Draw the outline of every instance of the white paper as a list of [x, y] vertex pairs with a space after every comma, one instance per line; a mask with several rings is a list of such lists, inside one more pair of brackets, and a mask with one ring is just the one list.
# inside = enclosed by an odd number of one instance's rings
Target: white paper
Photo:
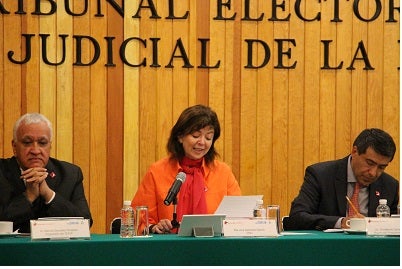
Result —
[[282, 232], [279, 234], [285, 236], [300, 235], [310, 235], [313, 233], [303, 232]]
[[30, 221], [31, 231], [31, 239], [61, 239], [84, 238], [90, 238], [89, 224], [89, 220], [81, 218], [80, 219], [74, 218], [65, 218], [61, 219], [44, 219], [32, 220]]
[[251, 195], [247, 196], [224, 196], [219, 206], [215, 212], [215, 214], [225, 214], [227, 218], [248, 218], [253, 217], [253, 210], [256, 204], [256, 200], [262, 199], [263, 195]]
[[400, 236], [400, 219], [398, 218], [381, 218], [369, 217], [371, 218], [367, 218], [367, 235], [396, 235]]
[[278, 235], [276, 221], [267, 219], [258, 219], [224, 219], [223, 224], [224, 236], [227, 237], [277, 237]]
[[322, 232], [331, 233], [344, 232], [344, 230], [342, 229], [327, 229]]
[[56, 220], [71, 219], [85, 219], [82, 217], [44, 217], [42, 218], [38, 218], [38, 220]]

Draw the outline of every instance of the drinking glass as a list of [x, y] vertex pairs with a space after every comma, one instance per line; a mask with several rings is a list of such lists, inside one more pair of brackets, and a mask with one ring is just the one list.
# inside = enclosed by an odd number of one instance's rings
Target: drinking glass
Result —
[[149, 236], [149, 232], [148, 213], [148, 207], [146, 206], [137, 206], [136, 209], [135, 220], [136, 230], [135, 228], [136, 236]]
[[275, 221], [276, 223], [278, 235], [281, 231], [281, 227], [280, 214], [280, 209], [279, 205], [268, 205], [267, 208], [267, 219], [271, 221]]

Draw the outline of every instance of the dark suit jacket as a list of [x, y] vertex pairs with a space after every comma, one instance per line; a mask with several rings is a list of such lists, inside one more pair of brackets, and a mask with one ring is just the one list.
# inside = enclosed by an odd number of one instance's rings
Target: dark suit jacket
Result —
[[41, 198], [36, 199], [32, 204], [25, 198], [24, 193], [26, 188], [24, 183], [20, 176], [21, 175], [20, 168], [15, 157], [0, 160], [0, 220], [7, 221], [13, 221], [14, 225], [14, 230], [19, 229], [20, 232], [30, 232], [30, 220], [42, 217], [83, 217], [90, 220], [92, 226], [92, 219], [88, 204], [84, 194], [83, 181], [83, 175], [81, 169], [77, 166], [73, 164], [52, 158], [50, 158], [46, 167], [49, 173], [46, 181], [48, 185], [56, 194], [52, 202], [46, 205], [44, 200]]
[[[306, 167], [304, 180], [299, 193], [292, 203], [289, 218], [285, 219], [283, 225], [285, 230], [321, 230], [333, 228], [338, 219], [346, 216], [347, 200], [346, 201], [347, 189], [347, 172], [348, 156], [343, 159], [319, 163]], [[388, 174], [383, 173], [375, 182], [368, 186], [369, 194], [368, 213], [368, 217], [376, 217], [376, 208], [379, 203], [379, 199], [387, 199], [387, 203], [391, 209], [391, 214], [396, 214], [399, 200], [399, 182]]]

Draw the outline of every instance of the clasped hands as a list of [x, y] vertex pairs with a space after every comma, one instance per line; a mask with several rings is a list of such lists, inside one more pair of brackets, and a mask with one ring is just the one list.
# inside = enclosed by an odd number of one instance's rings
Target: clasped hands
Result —
[[25, 195], [29, 202], [32, 203], [40, 196], [47, 202], [52, 198], [53, 194], [53, 190], [51, 190], [47, 184], [45, 179], [47, 178], [48, 174], [47, 169], [43, 167], [33, 167], [25, 170], [21, 173], [21, 179], [23, 179], [26, 185], [26, 190]]

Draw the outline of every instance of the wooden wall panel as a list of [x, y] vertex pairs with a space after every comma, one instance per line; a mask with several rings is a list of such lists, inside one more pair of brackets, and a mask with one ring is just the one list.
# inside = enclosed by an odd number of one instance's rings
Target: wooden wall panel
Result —
[[330, 62], [330, 66], [334, 68], [342, 67], [336, 71], [336, 80], [335, 78], [336, 89], [335, 128], [335, 158], [341, 158], [345, 156], [350, 152], [354, 137], [351, 133], [352, 105], [352, 101], [351, 99], [352, 93], [351, 89], [352, 85], [352, 80], [351, 71], [346, 69], [349, 65], [354, 53], [353, 50], [355, 46], [352, 41], [352, 29], [348, 26], [352, 25], [353, 13], [351, 12], [345, 12], [346, 8], [341, 11], [342, 18], [342, 22], [337, 23], [335, 40], [330, 44], [331, 54], [335, 55], [334, 61]]
[[[31, 48], [35, 56], [31, 58], [30, 62], [27, 64], [22, 66], [21, 90], [22, 94], [21, 101], [21, 106], [22, 110], [26, 110], [26, 112], [39, 111], [40, 104], [39, 85], [40, 79], [40, 75], [38, 71], [40, 62], [40, 57], [38, 57], [40, 45], [38, 34], [33, 39], [31, 43]], [[26, 33], [39, 33], [39, 18], [34, 16], [22, 16], [22, 23], [21, 32]], [[27, 10], [34, 10], [34, 1], [30, 1], [26, 3], [27, 7]], [[25, 50], [26, 46], [22, 44], [22, 49]]]
[[[393, 136], [397, 145], [400, 145], [400, 124], [399, 126], [401, 112], [400, 107], [400, 70], [399, 72], [400, 64], [400, 50], [399, 41], [394, 41], [395, 40], [400, 40], [400, 29], [399, 14], [394, 12], [392, 14], [397, 14], [396, 19], [397, 21], [389, 23], [384, 23], [383, 27], [384, 29], [384, 36], [383, 40], [387, 40], [390, 42], [383, 42], [384, 49], [383, 62], [384, 69], [383, 78], [383, 84], [381, 88], [383, 93], [383, 100], [382, 111], [379, 111], [383, 118], [382, 126], [386, 130]], [[400, 147], [397, 148], [397, 153], [392, 162], [387, 169], [392, 175], [400, 175]], [[385, 1], [384, 10], [389, 10], [389, 2]], [[400, 6], [400, 1], [395, 1], [395, 6]], [[384, 16], [384, 21], [389, 20], [388, 16]], [[397, 42], [399, 46], [395, 46], [396, 42]]]
[[[335, 109], [336, 105], [335, 100], [336, 90], [336, 86], [335, 82], [336, 74], [334, 70], [322, 71], [320, 77], [319, 91], [320, 103], [319, 107], [320, 109], [319, 119], [320, 139], [320, 159], [331, 159], [335, 158], [335, 122]], [[323, 40], [336, 40], [336, 24], [331, 23], [332, 11], [332, 6], [328, 5], [323, 5], [320, 11], [322, 16], [321, 15], [320, 32], [321, 32], [320, 39]], [[332, 53], [329, 57], [329, 62], [334, 62], [336, 54]], [[319, 51], [320, 55], [319, 59], [324, 59], [323, 55], [324, 53], [321, 45]], [[320, 68], [323, 65], [322, 60], [320, 60], [319, 64]]]
[[[159, 104], [157, 99], [158, 79], [166, 70], [163, 68], [159, 68], [149, 67], [152, 58], [151, 43], [149, 43], [146, 50], [143, 46], [140, 51], [141, 54], [140, 59], [146, 58], [148, 68], [140, 68], [139, 101], [139, 125], [140, 133], [139, 140], [140, 144], [139, 153], [139, 161], [140, 165], [139, 174], [139, 181], [145, 173], [151, 163], [158, 158], [157, 153], [161, 145], [157, 146], [157, 134], [160, 127], [156, 125], [156, 121], [158, 113], [158, 108]], [[140, 36], [145, 38], [154, 37], [158, 37], [159, 34], [157, 30], [157, 21], [149, 19], [150, 13], [142, 11], [141, 15], [143, 19], [140, 22]], [[166, 50], [171, 51], [172, 50], [169, 45], [165, 45], [159, 44], [160, 65], [164, 66], [167, 64], [167, 60], [161, 55], [166, 55]], [[163, 86], [164, 87], [169, 87], [168, 83]], [[148, 145], [153, 145], [154, 147], [148, 147]]]
[[[64, 1], [58, 0], [56, 15], [31, 15], [36, 5], [32, 1], [24, 2], [25, 15], [15, 14], [18, 7], [16, 1], [1, 1], [10, 14], [0, 14], [0, 156], [11, 157], [12, 128], [15, 120], [23, 113], [37, 111], [44, 113], [53, 122], [54, 130], [52, 156], [78, 164], [83, 169], [85, 190], [94, 219], [94, 225], [90, 230], [95, 233], [108, 232], [111, 219], [117, 216], [123, 200], [131, 199], [150, 164], [166, 155], [166, 144], [171, 128], [180, 114], [187, 106], [199, 103], [209, 105], [217, 112], [221, 123], [222, 133], [216, 145], [223, 161], [228, 163], [239, 181], [244, 195], [263, 194], [265, 204], [280, 204], [282, 215], [288, 214], [291, 202], [298, 193], [306, 166], [315, 162], [347, 156], [356, 135], [365, 127], [382, 127], [393, 135], [398, 146], [398, 152], [387, 171], [399, 179], [400, 174], [399, 135], [400, 129], [399, 12], [394, 10], [392, 14], [396, 22], [388, 22], [390, 3], [399, 8], [399, 0], [382, 2], [380, 16], [372, 22], [360, 21], [353, 12], [353, 1], [339, 2], [339, 22], [334, 22], [334, 3], [330, 1], [301, 1], [300, 14], [311, 19], [320, 14], [321, 20], [303, 21], [295, 13], [296, 0], [289, 0], [275, 6], [269, 1], [231, 1], [221, 7], [223, 17], [235, 19], [216, 20], [218, 6], [216, 1], [172, 1], [174, 15], [179, 17], [190, 11], [187, 19], [167, 19], [170, 1], [153, 0], [159, 19], [151, 18], [152, 10], [140, 1], [111, 1], [90, 0], [87, 14], [80, 16], [70, 16], [65, 12]], [[77, 44], [74, 35], [91, 36], [100, 44], [100, 56], [96, 63], [78, 66], [74, 64], [77, 58]], [[266, 43], [270, 49], [269, 62], [261, 68], [246, 68], [248, 55], [246, 39], [257, 39]], [[66, 61], [59, 65], [48, 65], [43, 61], [39, 34], [48, 34], [46, 55], [50, 62], [60, 61], [62, 56], [62, 40], [58, 35], [67, 34]], [[8, 51], [13, 50], [15, 59], [22, 59], [26, 52], [23, 34], [33, 34], [31, 45], [32, 57], [27, 64], [13, 64], [7, 57]], [[147, 45], [132, 39], [127, 45], [124, 57], [131, 63], [139, 63], [146, 58], [146, 66], [134, 67], [123, 63], [119, 50], [123, 41], [132, 38], [141, 38]], [[375, 1], [359, 1], [358, 8], [362, 17], [371, 18], [376, 10]], [[82, 42], [81, 53], [82, 61], [88, 64], [95, 54], [93, 43], [86, 39]], [[206, 59], [208, 65], [215, 65], [220, 59], [220, 68], [199, 68], [202, 59], [200, 38], [208, 39]], [[252, 54], [254, 65], [261, 63], [265, 53], [261, 44], [254, 44]], [[361, 58], [361, 41], [375, 70], [364, 70], [365, 63]], [[179, 38], [182, 42], [185, 52], [193, 68], [184, 68], [182, 52], [175, 47]], [[84, 9], [84, 1], [72, 1], [72, 8], [77, 14]], [[246, 7], [251, 18], [263, 17], [260, 21], [244, 20]], [[111, 56], [105, 37], [113, 37]], [[42, 2], [42, 11], [49, 11], [49, 2]], [[328, 59], [326, 59], [324, 42], [328, 40]], [[279, 62], [288, 67], [295, 63], [295, 68], [279, 68]], [[325, 59], [331, 69], [322, 69]], [[281, 21], [271, 21], [274, 13]], [[173, 56], [172, 68], [166, 67]], [[107, 66], [111, 58], [115, 66]], [[141, 18], [132, 18], [139, 11]], [[125, 15], [119, 13], [119, 6]]]
[[[167, 68], [166, 66], [169, 62], [175, 48], [177, 39], [183, 35], [175, 32], [174, 24], [178, 24], [179, 28], [187, 28], [187, 23], [179, 22], [175, 22], [170, 19], [165, 19], [167, 16], [169, 11], [168, 2], [162, 2], [157, 5], [159, 14], [162, 18], [156, 21], [155, 20], [156, 30], [156, 34], [152, 36], [160, 38], [159, 45], [159, 51], [160, 67], [156, 69], [157, 71], [154, 83], [156, 86], [156, 105], [155, 110], [157, 113], [155, 120], [153, 121], [157, 127], [155, 134], [149, 134], [155, 137], [155, 144], [158, 145], [156, 149], [155, 156], [158, 159], [166, 155], [166, 142], [169, 135], [170, 127], [173, 123], [173, 116], [176, 105], [179, 108], [184, 107], [179, 102], [188, 102], [187, 98], [178, 98], [178, 94], [182, 93], [186, 95], [187, 91], [182, 91], [183, 88], [187, 88], [187, 84], [183, 87], [182, 83], [186, 83], [186, 79], [180, 82], [177, 78], [177, 69], [178, 71], [184, 62], [178, 58], [173, 60], [173, 64], [177, 68]], [[176, 11], [175, 16], [182, 16], [182, 12]], [[183, 40], [183, 43], [187, 48], [188, 40]], [[176, 51], [175, 55], [180, 56], [180, 51]]]
[[[367, 76], [368, 76], [367, 72], [362, 69], [366, 66], [362, 61], [357, 61], [354, 63], [355, 69], [356, 68], [352, 74], [352, 120], [351, 118], [352, 126], [352, 137], [354, 137], [359, 133], [361, 129], [365, 128], [367, 123], [367, 85]], [[352, 30], [352, 55], [356, 55], [357, 50], [359, 42], [364, 42], [362, 43], [367, 44], [367, 24], [360, 21], [354, 17], [352, 21], [354, 26]], [[367, 10], [368, 6], [367, 2], [361, 2], [359, 6], [360, 10], [364, 15], [367, 14], [364, 10]]]
[[[225, 73], [227, 65], [225, 64], [227, 59], [224, 52], [226, 48], [231, 47], [231, 41], [228, 45], [226, 42], [227, 38], [226, 33], [226, 23], [222, 20], [210, 20], [210, 38], [208, 54], [209, 55], [208, 64], [210, 66], [215, 66], [219, 60], [219, 65], [223, 66], [220, 68], [213, 68], [209, 69], [209, 100], [208, 104], [213, 107], [219, 118], [221, 130], [221, 136], [215, 145], [216, 151], [220, 154], [222, 158], [225, 158], [224, 143], [223, 143], [230, 134], [222, 131], [225, 129], [225, 123], [228, 123], [227, 119], [229, 115], [224, 113], [226, 96]], [[210, 14], [216, 14], [217, 10], [216, 5], [210, 5]]]
[[[225, 51], [225, 81], [224, 85], [226, 94], [225, 101], [225, 111], [226, 119], [225, 128], [221, 131], [225, 132], [224, 149], [224, 160], [228, 160], [235, 175], [240, 175], [240, 166], [236, 164], [240, 163], [240, 147], [234, 145], [240, 145], [240, 134], [241, 132], [239, 122], [240, 122], [241, 106], [241, 83], [240, 68], [241, 70], [242, 63], [239, 56], [242, 50], [241, 37], [238, 33], [241, 31], [241, 25], [238, 20], [226, 22], [226, 28], [227, 42], [226, 47], [229, 47]], [[242, 11], [240, 5], [234, 8], [233, 12], [237, 14]], [[230, 13], [226, 15], [232, 15]]]
[[[73, 68], [73, 78], [72, 82], [73, 92], [73, 104], [71, 113], [73, 118], [73, 161], [82, 168], [84, 180], [84, 188], [87, 199], [90, 199], [90, 185], [91, 181], [90, 172], [91, 154], [90, 150], [91, 138], [90, 127], [91, 81], [88, 67], [81, 66]], [[89, 16], [81, 16], [73, 18], [73, 32], [69, 34], [80, 35], [87, 35], [90, 33], [91, 25], [91, 20]], [[90, 60], [90, 56], [92, 51], [89, 42], [83, 42], [82, 47], [83, 62], [87, 64]], [[80, 2], [74, 1], [74, 10], [84, 10], [84, 6]], [[76, 51], [76, 44], [73, 44], [73, 51]], [[93, 205], [95, 203], [89, 203]]]
[[[65, 13], [61, 13], [57, 18], [55, 25], [56, 25], [56, 33], [63, 35], [69, 33], [65, 43], [65, 60], [64, 64], [59, 66], [56, 70], [55, 76], [56, 76], [55, 98], [56, 100], [55, 104], [56, 108], [55, 122], [57, 123], [57, 140], [59, 145], [66, 145], [63, 147], [57, 147], [57, 151], [56, 155], [65, 160], [71, 162], [73, 161], [73, 149], [72, 145], [73, 137], [73, 114], [70, 112], [73, 111], [73, 70], [72, 65], [73, 61], [73, 57], [71, 57], [73, 50], [73, 40], [71, 34], [73, 31], [73, 18]], [[63, 57], [63, 46], [61, 38], [57, 38], [56, 45], [56, 52], [57, 62], [62, 61]], [[61, 4], [62, 0], [57, 2]]]
[[[106, 193], [106, 218], [108, 224], [117, 216], [119, 216], [122, 205], [121, 197], [123, 196], [123, 160], [124, 116], [124, 87], [124, 79], [123, 75], [124, 66], [116, 62], [115, 67], [107, 69], [107, 89], [106, 93], [107, 99], [107, 116], [106, 120], [107, 124], [107, 156], [106, 160], [107, 168]], [[124, 18], [117, 11], [109, 5], [106, 10], [108, 18], [107, 29], [107, 36], [113, 36], [113, 44], [122, 44], [124, 40]], [[121, 201], [119, 205], [118, 201]]]
[[[257, 70], [256, 100], [256, 124], [255, 128], [256, 142], [256, 150], [255, 161], [256, 165], [255, 172], [256, 178], [255, 193], [259, 193], [264, 195], [264, 200], [266, 204], [273, 204], [273, 194], [271, 191], [271, 187], [275, 180], [272, 176], [275, 172], [272, 172], [273, 154], [273, 120], [271, 116], [273, 113], [273, 78], [273, 61], [275, 56], [271, 54], [270, 62], [263, 68]], [[274, 29], [273, 25], [264, 19], [261, 23], [258, 24], [256, 37], [260, 40], [263, 40], [271, 49], [273, 46]], [[257, 60], [257, 65], [262, 64], [264, 59], [267, 55], [267, 51], [261, 46], [259, 46], [257, 51], [258, 55]], [[268, 2], [259, 0], [257, 10], [265, 10], [269, 11], [270, 6]], [[257, 115], [265, 115], [268, 117], [261, 117]], [[257, 17], [259, 12], [254, 15]]]
[[[234, 44], [237, 43], [233, 41], [235, 37], [234, 32], [234, 21], [227, 21], [229, 22], [222, 21], [222, 22], [218, 22], [217, 27], [223, 29], [224, 33], [217, 32], [213, 35], [216, 37], [221, 37], [219, 41], [214, 39], [214, 43], [222, 44], [219, 50], [220, 53], [214, 53], [215, 57], [211, 57], [210, 65], [215, 66], [218, 60], [223, 60], [225, 64], [221, 63], [219, 64], [222, 65], [220, 85], [217, 85], [217, 89], [221, 91], [223, 95], [221, 102], [221, 110], [218, 115], [224, 115], [224, 122], [221, 122], [221, 135], [220, 142], [222, 145], [222, 149], [219, 153], [223, 159], [232, 164], [234, 156], [233, 155], [232, 146], [234, 142], [233, 121], [233, 115], [234, 85], [237, 82], [227, 78], [233, 78], [235, 59], [232, 58], [235, 50]], [[217, 74], [218, 72], [214, 68], [213, 73]]]
[[[163, 136], [161, 136], [162, 141], [159, 141], [163, 152], [160, 152], [159, 158], [166, 156], [166, 142], [170, 134], [170, 129], [176, 121], [183, 109], [192, 104], [196, 103], [195, 99], [190, 100], [189, 89], [189, 70], [197, 67], [197, 58], [195, 52], [190, 50], [190, 43], [195, 43], [197, 40], [191, 40], [189, 35], [190, 29], [189, 21], [182, 19], [172, 20], [171, 29], [172, 43], [173, 47], [167, 55], [171, 55], [179, 39], [181, 40], [185, 51], [182, 54], [176, 47], [175, 55], [181, 57], [173, 60], [174, 69], [167, 68], [165, 72], [172, 72], [172, 85], [171, 83], [172, 95], [169, 111], [172, 111], [171, 120], [169, 116], [170, 124], [167, 121], [165, 127], [163, 130]], [[184, 16], [190, 7], [189, 1], [183, 1], [180, 5], [176, 4], [174, 15], [180, 17]], [[186, 54], [193, 68], [183, 68], [185, 63], [182, 59]], [[167, 98], [162, 87], [162, 91], [159, 92], [159, 99], [162, 100]], [[165, 117], [165, 111], [161, 111], [161, 118]], [[184, 91], [181, 89], [188, 89]]]
[[[247, 143], [240, 143], [240, 161], [243, 165], [240, 169], [239, 177], [241, 181], [242, 189], [242, 194], [252, 193], [256, 193], [256, 183], [257, 181], [256, 168], [257, 140], [257, 117], [256, 113], [257, 105], [257, 77], [258, 73], [256, 69], [243, 69], [241, 73], [241, 95], [240, 104], [241, 118], [239, 123], [240, 127], [240, 134], [242, 141], [247, 141]], [[241, 24], [241, 40], [249, 39], [257, 34], [257, 22], [249, 21]], [[246, 42], [242, 41], [241, 46], [241, 64], [242, 68], [246, 65], [247, 61], [247, 46]], [[258, 6], [258, 2], [252, 2], [250, 5], [250, 14], [257, 14]], [[258, 52], [255, 48], [252, 53], [254, 59], [258, 59]]]
[[[2, 106], [4, 130], [4, 137], [3, 141], [4, 153], [6, 156], [12, 154], [11, 144], [12, 136], [12, 131], [8, 128], [12, 129], [14, 122], [19, 116], [21, 112], [22, 85], [21, 74], [22, 69], [21, 65], [17, 65], [13, 64], [8, 60], [7, 55], [8, 51], [13, 51], [14, 53], [13, 58], [18, 60], [23, 57], [20, 44], [22, 38], [19, 36], [18, 29], [21, 29], [21, 20], [19, 16], [15, 14], [10, 14], [10, 16], [3, 17], [3, 35], [2, 37], [3, 49], [2, 53], [3, 61], [2, 71], [3, 75], [3, 83], [2, 87], [3, 95], [3, 104]], [[12, 3], [9, 1], [8, 3], [11, 9], [15, 9], [18, 3]]]
[[[304, 170], [304, 159], [303, 148], [304, 138], [303, 134], [304, 124], [303, 116], [304, 112], [304, 104], [309, 102], [305, 100], [304, 91], [304, 84], [306, 80], [305, 74], [306, 70], [306, 66], [303, 64], [308, 57], [305, 53], [304, 48], [305, 36], [304, 38], [305, 25], [293, 20], [289, 22], [289, 36], [293, 38], [297, 38], [297, 46], [292, 48], [292, 64], [297, 58], [297, 68], [288, 73], [289, 75], [289, 98], [288, 102], [289, 110], [289, 126], [291, 126], [288, 131], [288, 152], [289, 152], [286, 163], [288, 171], [287, 180], [282, 184], [286, 185], [286, 201], [284, 202], [279, 201], [281, 205], [281, 212], [289, 212], [290, 205], [287, 201], [292, 200], [298, 193], [296, 186], [300, 186], [302, 179], [300, 175]], [[301, 9], [306, 13], [306, 6], [304, 3]], [[274, 187], [270, 186], [271, 192], [276, 192]], [[270, 154], [274, 154], [271, 150]]]
[[[40, 78], [39, 84], [40, 108], [39, 106], [40, 112], [47, 116], [54, 126], [52, 148], [52, 154], [57, 156], [59, 143], [58, 142], [58, 131], [59, 133], [57, 118], [57, 69], [55, 65], [47, 64], [42, 60], [39, 66]], [[40, 34], [49, 35], [46, 39], [46, 53], [41, 48], [40, 52], [40, 56], [43, 60], [45, 57], [49, 62], [54, 64], [59, 62], [62, 58], [58, 52], [60, 50], [61, 46], [58, 35], [61, 33], [57, 30], [57, 20], [56, 15], [43, 16], [39, 23]], [[50, 12], [50, 3], [43, 4], [43, 12]], [[40, 37], [40, 46], [44, 47], [45, 44]], [[50, 33], [54, 33], [51, 36]]]
[[[192, 10], [191, 11], [188, 21], [189, 25], [188, 30], [188, 37], [190, 41], [188, 45], [189, 47], [189, 54], [197, 66], [199, 62], [197, 55], [200, 50], [200, 45], [195, 41], [199, 38], [197, 29], [198, 25], [197, 20], [203, 17], [202, 15], [203, 10], [208, 7], [203, 6], [201, 10], [198, 10], [197, 4], [201, 1], [190, 1], [188, 5], [188, 11]], [[188, 70], [188, 90], [189, 100], [197, 100], [197, 75], [199, 72], [197, 67]], [[193, 13], [198, 15], [196, 16], [190, 15]], [[201, 4], [208, 3], [208, 1], [205, 1]]]
[[[206, 38], [210, 38], [210, 21], [213, 15], [210, 12], [210, 1], [193, 1], [191, 7], [196, 7], [192, 12], [190, 17], [196, 17], [195, 21], [197, 25], [196, 26], [196, 33], [195, 33], [197, 37]], [[197, 103], [207, 104], [209, 100], [209, 85], [205, 82], [209, 81], [209, 70], [205, 69], [197, 69], [195, 89], [190, 88], [190, 92], [195, 91]], [[197, 47], [197, 55], [200, 55], [200, 47]]]
[[[138, 186], [139, 180], [139, 126], [139, 95], [140, 73], [139, 69], [125, 66], [124, 69], [124, 145], [123, 149], [124, 153], [123, 162], [123, 196], [118, 201], [127, 200], [131, 200]], [[126, 16], [124, 20], [124, 35], [125, 39], [139, 36], [140, 28], [140, 24], [138, 20], [132, 20], [130, 16]], [[135, 62], [139, 59], [141, 47], [137, 42], [129, 47], [130, 52], [127, 57], [133, 62]], [[127, 14], [134, 14], [139, 1], [131, 1], [126, 3], [126, 10]]]
[[[321, 45], [318, 41], [320, 40], [320, 21], [312, 21], [305, 24], [305, 29], [304, 34], [305, 38], [304, 47], [305, 58], [304, 95], [304, 110], [303, 119], [304, 125], [303, 132], [304, 136], [303, 155], [304, 167], [315, 162], [319, 161], [319, 144], [316, 139], [320, 137], [319, 123], [320, 105], [320, 93], [319, 89], [320, 81], [320, 57], [313, 57], [313, 55], [317, 55], [321, 49]], [[320, 11], [320, 7], [311, 1], [306, 1], [305, 8], [307, 14], [312, 17]], [[298, 187], [302, 184], [303, 179], [299, 178], [299, 183]]]
[[[89, 124], [88, 129], [90, 136], [90, 163], [89, 172], [90, 188], [89, 192], [90, 208], [93, 215], [94, 223], [91, 231], [107, 231], [107, 225], [109, 224], [106, 220], [107, 212], [106, 211], [108, 199], [107, 194], [107, 181], [116, 179], [115, 177], [108, 179], [109, 162], [114, 162], [117, 160], [109, 160], [109, 151], [115, 151], [106, 143], [109, 141], [108, 126], [110, 118], [108, 116], [108, 94], [113, 94], [115, 87], [108, 88], [108, 69], [105, 68], [106, 59], [104, 37], [108, 35], [108, 21], [101, 17], [91, 16], [90, 25], [90, 31], [89, 35], [99, 42], [102, 52], [96, 64], [93, 65], [86, 71], [90, 71], [88, 77], [91, 82], [89, 90], [90, 91], [89, 114]], [[100, 6], [102, 13], [107, 18], [109, 12], [114, 12], [105, 5]], [[95, 1], [91, 1], [90, 10], [90, 14], [95, 14], [98, 7], [95, 3]], [[89, 51], [94, 55], [94, 48], [91, 46]], [[116, 136], [115, 140], [122, 139]], [[122, 119], [114, 119], [118, 121]]]
[[[367, 95], [367, 126], [382, 126], [383, 121], [383, 117], [378, 114], [378, 110], [383, 111], [383, 94], [382, 87], [384, 84], [383, 80], [384, 68], [384, 58], [383, 60], [384, 51], [383, 40], [376, 38], [380, 36], [384, 36], [384, 29], [382, 26], [385, 16], [382, 12], [377, 20], [367, 25], [367, 44], [366, 42], [367, 53], [370, 55], [369, 60], [376, 72], [369, 73], [367, 77], [368, 88]], [[368, 18], [375, 14], [377, 6], [373, 2], [369, 2], [368, 11]]]

